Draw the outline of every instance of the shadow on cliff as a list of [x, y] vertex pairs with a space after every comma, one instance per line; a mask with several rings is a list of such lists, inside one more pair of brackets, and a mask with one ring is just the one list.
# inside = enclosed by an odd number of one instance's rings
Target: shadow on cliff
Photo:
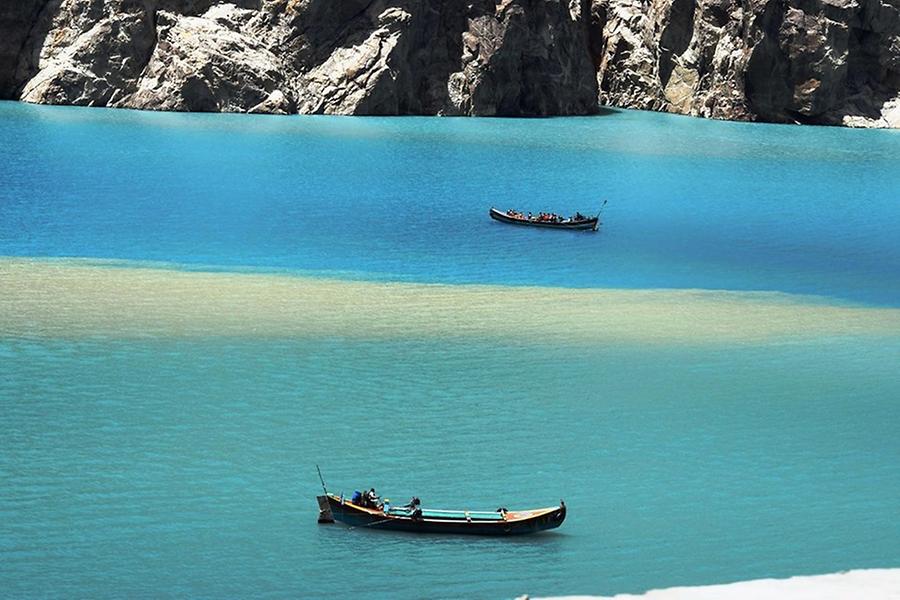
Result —
[[[6, 89], [0, 91], [1, 97], [17, 98], [23, 86], [38, 73], [39, 67], [40, 54], [50, 30], [54, 16], [63, 0], [39, 0], [31, 2], [27, 17], [28, 26], [19, 28], [15, 31], [21, 38], [16, 56], [11, 68], [11, 72]], [[19, 6], [23, 9], [30, 3], [22, 2]]]
[[883, 11], [865, 1], [848, 6], [839, 6], [813, 0], [770, 1], [754, 23], [763, 34], [747, 64], [744, 83], [749, 107], [761, 120], [810, 124], [841, 124], [843, 116], [857, 116], [873, 119], [880, 119], [882, 106], [900, 94], [900, 69], [891, 49], [893, 43], [889, 33], [900, 27], [900, 18], [896, 12]]
[[392, 9], [398, 9], [409, 15], [397, 45], [386, 59], [395, 76], [375, 81], [359, 111], [369, 114], [436, 114], [448, 104], [447, 82], [452, 72], [459, 70], [462, 57], [462, 38], [469, 17], [487, 8], [488, 2], [470, 4], [457, 1], [447, 2], [436, 0], [349, 0], [338, 2], [331, 0], [310, 0], [291, 20], [297, 48], [298, 71], [307, 72], [327, 61], [337, 50], [363, 44], [380, 25], [379, 16]]
[[[379, 48], [379, 56], [390, 69], [390, 76], [365, 77], [368, 87], [365, 97], [354, 109], [355, 114], [470, 114], [488, 116], [540, 116], [550, 114], [587, 114], [596, 107], [596, 79], [589, 52], [587, 22], [572, 19], [568, 3], [519, 0], [498, 4], [488, 0], [352, 0], [336, 5], [330, 0], [311, 0], [291, 20], [299, 50], [296, 55], [301, 71], [308, 72], [329, 60], [339, 49], [356, 47], [371, 40], [378, 28], [388, 28], [391, 36], [398, 32], [395, 45]], [[347, 68], [366, 70], [373, 66], [359, 64]]]

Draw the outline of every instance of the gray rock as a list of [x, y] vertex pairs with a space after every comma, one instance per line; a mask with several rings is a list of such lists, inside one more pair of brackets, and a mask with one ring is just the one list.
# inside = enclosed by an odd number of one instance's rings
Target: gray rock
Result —
[[617, 106], [654, 109], [715, 118], [885, 127], [894, 120], [894, 107], [900, 99], [900, 41], [900, 4], [895, 0], [757, 0], [747, 3], [730, 0], [594, 0], [592, 6], [593, 26], [601, 40], [596, 49], [601, 102]]
[[590, 113], [596, 110], [596, 82], [588, 46], [588, 18], [582, 2], [569, 0], [506, 0], [502, 2], [449, 0], [245, 0], [231, 4], [205, 0], [53, 0], [18, 10], [7, 26], [18, 36], [8, 46], [3, 84], [8, 92], [30, 102], [78, 104], [163, 110], [283, 112], [342, 114], [476, 114], [509, 116]]
[[287, 115], [296, 112], [296, 105], [280, 90], [276, 89], [262, 102], [248, 110], [249, 113], [257, 113]]
[[563, 2], [536, 0], [507, 0], [498, 4], [487, 14], [469, 19], [467, 30], [463, 34], [462, 70], [452, 74], [448, 83], [450, 108], [453, 114], [538, 116], [552, 114], [565, 115], [594, 113], [597, 109], [597, 90], [592, 62], [588, 49], [587, 15], [581, 13], [581, 5], [576, 2], [573, 7]]
[[106, 106], [133, 88], [153, 46], [155, 33], [151, 12], [143, 5], [134, 6], [131, 10], [110, 10], [108, 5], [98, 7], [97, 19], [83, 22], [56, 20], [61, 23], [55, 28], [53, 36], [45, 41], [37, 63], [38, 71], [27, 83], [21, 93], [21, 100], [38, 103]]
[[[290, 93], [286, 93], [292, 71], [253, 34], [249, 26], [255, 12], [229, 4], [213, 6], [201, 16], [185, 16], [161, 11], [157, 13], [157, 40], [155, 48], [137, 82], [134, 91], [111, 103], [112, 106], [146, 109], [205, 112], [222, 111], [233, 112], [262, 111], [269, 107], [278, 113], [293, 105]], [[285, 97], [283, 102], [267, 102], [277, 90]]]
[[310, 114], [318, 113], [331, 114], [381, 114], [390, 115], [399, 113], [399, 91], [395, 83], [397, 78], [394, 63], [400, 61], [393, 54], [402, 52], [403, 46], [399, 43], [405, 31], [409, 27], [413, 17], [401, 8], [393, 7], [386, 9], [376, 17], [373, 24], [375, 28], [363, 39], [358, 38], [350, 40], [350, 45], [336, 48], [324, 61], [314, 67], [301, 77], [299, 84], [301, 91], [300, 112]]
[[0, 96], [39, 102], [170, 110], [348, 114], [435, 114], [529, 116], [593, 113], [598, 103], [724, 119], [894, 127], [900, 119], [900, 0], [231, 0], [21, 0], [0, 6]]
[[590, 114], [597, 110], [596, 82], [587, 43], [587, 17], [571, 11], [568, 3], [555, 0], [507, 0], [498, 4], [422, 0], [392, 3], [371, 2], [330, 51], [301, 78], [301, 112], [320, 112], [332, 114], [438, 114], [533, 116], [556, 114]]

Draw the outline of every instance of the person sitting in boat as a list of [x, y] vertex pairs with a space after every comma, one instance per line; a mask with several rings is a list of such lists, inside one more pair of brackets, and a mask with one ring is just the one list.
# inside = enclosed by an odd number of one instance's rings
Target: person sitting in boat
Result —
[[576, 213], [573, 219], [577, 221], [584, 220], [586, 217], [579, 212], [576, 212]]
[[355, 492], [351, 501], [353, 503], [363, 507], [369, 507], [369, 492], [365, 490], [357, 495]]
[[419, 497], [413, 496], [410, 502], [402, 507], [402, 508], [408, 512], [413, 519], [420, 518], [422, 515], [421, 505]]
[[380, 499], [373, 486], [365, 495], [366, 505], [371, 508], [380, 508], [381, 504]]

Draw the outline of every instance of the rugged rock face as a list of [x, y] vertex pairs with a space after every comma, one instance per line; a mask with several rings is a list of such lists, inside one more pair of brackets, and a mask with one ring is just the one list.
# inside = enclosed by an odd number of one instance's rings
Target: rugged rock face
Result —
[[134, 91], [111, 104], [117, 106], [151, 109], [205, 112], [224, 111], [293, 112], [294, 99], [281, 90], [289, 89], [291, 77], [296, 77], [296, 73], [288, 67], [264, 44], [255, 27], [256, 12], [231, 5], [211, 7], [202, 17], [177, 15], [161, 10], [157, 15], [156, 45], [143, 71], [135, 79]]
[[507, 115], [589, 114], [601, 104], [659, 110], [723, 119], [900, 127], [900, 0], [229, 0], [17, 0], [0, 6], [0, 96], [34, 102], [195, 111], [237, 111], [279, 113]]
[[594, 0], [592, 7], [593, 28], [600, 32], [595, 46], [601, 102], [717, 118], [787, 122], [900, 127], [900, 0], [753, 0], [738, 2], [731, 0]]
[[18, 68], [17, 76], [22, 79], [30, 77], [20, 94], [23, 100], [33, 102], [105, 106], [112, 103], [126, 91], [140, 75], [155, 41], [154, 14], [145, 3], [123, 0], [119, 2], [104, 2], [100, 0], [85, 2], [64, 2], [52, 2], [47, 4], [30, 36]]
[[[514, 113], [519, 106], [528, 114], [583, 114], [591, 112], [597, 106], [595, 85], [584, 77], [594, 71], [587, 50], [588, 30], [580, 24], [587, 21], [582, 15], [580, 2], [573, 2], [572, 7], [562, 2], [512, 2], [500, 2], [483, 14], [470, 18], [462, 38], [463, 49], [461, 69], [450, 76], [449, 89], [452, 108], [456, 114], [499, 115]], [[563, 96], [558, 95], [558, 90], [571, 90], [570, 94]]]
[[589, 21], [563, 0], [514, 0], [473, 2], [436, 0], [246, 0], [237, 3], [179, 0], [52, 0], [29, 11], [21, 10], [2, 25], [20, 36], [7, 52], [7, 64], [0, 63], [0, 90], [29, 102], [124, 107], [165, 110], [351, 114], [462, 114], [517, 115], [585, 114], [597, 110], [596, 76], [587, 45]]

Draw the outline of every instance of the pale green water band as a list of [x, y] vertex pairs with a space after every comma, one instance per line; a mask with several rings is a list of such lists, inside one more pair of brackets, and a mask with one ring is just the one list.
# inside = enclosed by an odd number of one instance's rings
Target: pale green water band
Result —
[[395, 338], [503, 338], [566, 343], [624, 342], [657, 343], [756, 342], [803, 337], [900, 335], [900, 309], [857, 307], [830, 303], [820, 298], [771, 293], [686, 290], [584, 290], [553, 288], [360, 282], [262, 274], [188, 272], [164, 269], [95, 264], [84, 260], [0, 259], [0, 336], [78, 337], [209, 336]]

